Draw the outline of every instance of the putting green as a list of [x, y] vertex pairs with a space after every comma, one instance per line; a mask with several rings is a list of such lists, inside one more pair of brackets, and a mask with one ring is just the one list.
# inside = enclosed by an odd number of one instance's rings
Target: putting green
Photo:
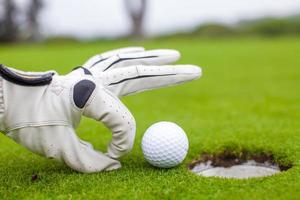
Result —
[[[26, 70], [44, 70], [55, 69], [61, 73], [66, 73], [89, 57], [97, 52], [129, 45], [143, 45], [149, 48], [174, 48], [181, 51], [183, 57], [178, 63], [191, 63], [203, 66], [203, 77], [199, 80], [183, 85], [130, 96], [123, 99], [134, 115], [137, 122], [137, 135], [133, 151], [122, 159], [123, 168], [118, 171], [86, 175], [74, 172], [62, 164], [41, 157], [29, 152], [4, 136], [0, 134], [0, 199], [48, 199], [52, 198], [65, 199], [205, 199], [298, 199], [300, 195], [300, 73], [300, 38], [279, 38], [269, 39], [255, 38], [233, 39], [186, 39], [174, 38], [170, 39], [149, 41], [140, 43], [125, 41], [84, 43], [58, 43], [54, 44], [0, 46], [0, 61], [4, 64]], [[245, 180], [234, 180], [200, 177], [188, 171], [187, 164], [203, 152], [214, 153], [222, 151], [228, 149], [238, 152], [244, 149], [254, 153], [261, 152], [272, 153], [277, 162], [294, 165], [290, 170], [269, 177]], [[186, 131], [191, 146], [187, 158], [181, 166], [170, 170], [158, 169], [149, 166], [143, 158], [140, 146], [142, 134], [151, 124], [162, 120], [176, 122]], [[78, 130], [79, 136], [93, 143], [96, 148], [104, 151], [111, 136], [106, 128], [94, 121], [84, 119]]]

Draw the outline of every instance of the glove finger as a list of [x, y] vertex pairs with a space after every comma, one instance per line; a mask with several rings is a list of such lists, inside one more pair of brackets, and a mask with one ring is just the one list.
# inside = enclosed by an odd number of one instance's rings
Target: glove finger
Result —
[[86, 142], [79, 139], [73, 129], [67, 126], [46, 126], [42, 127], [30, 127], [17, 130], [10, 132], [8, 136], [12, 138], [17, 142], [32, 151], [48, 158], [52, 158], [64, 162], [71, 168], [79, 172], [88, 173], [113, 170], [121, 167], [119, 161], [113, 159], [98, 151], [94, 150], [90, 144]]
[[112, 131], [112, 140], [108, 147], [108, 155], [112, 158], [118, 158], [125, 154], [131, 150], [133, 146], [135, 136], [136, 126], [134, 118], [130, 112], [122, 102], [112, 93], [108, 90], [102, 86], [98, 86], [93, 97], [93, 101], [88, 104], [85, 108], [83, 115], [90, 118], [100, 121], [108, 128]]
[[124, 47], [126, 48], [121, 48], [104, 52], [105, 53], [98, 54], [88, 59], [83, 65], [83, 67], [88, 69], [92, 67], [97, 64], [98, 64], [107, 59], [110, 57], [115, 56], [122, 53], [130, 53], [141, 52], [145, 50], [143, 47]]
[[133, 66], [120, 69], [113, 70], [103, 73], [102, 79], [105, 86], [106, 87], [117, 96], [125, 96], [130, 94], [158, 88], [165, 87], [193, 80], [198, 78], [201, 76], [202, 72], [201, 68], [197, 66], [191, 65], [179, 65], [175, 66]]
[[102, 62], [97, 64], [90, 68], [93, 74], [97, 76], [99, 73], [110, 70], [134, 65], [162, 65], [169, 64], [175, 62], [180, 58], [180, 54], [179, 52], [175, 50], [163, 49], [159, 49], [157, 50], [152, 50], [141, 52], [131, 53], [127, 53], [119, 54], [108, 59]]

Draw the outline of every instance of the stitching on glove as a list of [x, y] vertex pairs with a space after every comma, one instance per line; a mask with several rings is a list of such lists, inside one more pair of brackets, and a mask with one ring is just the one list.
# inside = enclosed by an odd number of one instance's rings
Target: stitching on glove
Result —
[[71, 128], [71, 122], [67, 121], [59, 120], [49, 120], [49, 121], [31, 122], [20, 123], [16, 124], [10, 125], [6, 128], [5, 132], [7, 132], [19, 129], [30, 127], [34, 127], [49, 126], [70, 126]]
[[103, 58], [99, 55], [100, 56], [100, 60], [91, 65], [90, 69], [91, 68], [95, 66], [95, 65], [108, 59], [110, 57], [104, 58]]
[[130, 58], [120, 58], [118, 54], [117, 56], [119, 57], [119, 59], [110, 64], [108, 67], [103, 70], [103, 72], [107, 70], [113, 66], [114, 65], [120, 62], [128, 60], [144, 59], [147, 58], [155, 58], [159, 56], [146, 56], [142, 57]]
[[137, 79], [145, 78], [156, 77], [163, 76], [167, 76], [178, 75], [176, 74], [165, 74], [161, 75], [148, 75], [138, 76], [130, 78], [128, 78], [118, 81], [119, 82], [110, 83], [109, 86], [114, 85], [127, 81]]

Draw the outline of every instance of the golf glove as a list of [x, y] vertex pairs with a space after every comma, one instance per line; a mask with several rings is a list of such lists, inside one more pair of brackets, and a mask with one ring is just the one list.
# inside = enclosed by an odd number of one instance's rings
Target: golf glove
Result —
[[[146, 51], [140, 47], [130, 47], [107, 52], [92, 57], [81, 67], [64, 76], [59, 75], [55, 71], [41, 72], [25, 72], [0, 65], [0, 130], [21, 145], [38, 154], [64, 162], [71, 168], [80, 172], [89, 173], [116, 169], [122, 167], [118, 159], [132, 149], [134, 141], [136, 128], [134, 117], [118, 97], [156, 88], [177, 84], [198, 78], [201, 74], [201, 68], [190, 65], [172, 66], [166, 65], [176, 61], [180, 56], [176, 50], [158, 50]], [[96, 150], [90, 143], [80, 140], [74, 131], [79, 124], [82, 115], [100, 121], [112, 131], [112, 139], [105, 154]]]

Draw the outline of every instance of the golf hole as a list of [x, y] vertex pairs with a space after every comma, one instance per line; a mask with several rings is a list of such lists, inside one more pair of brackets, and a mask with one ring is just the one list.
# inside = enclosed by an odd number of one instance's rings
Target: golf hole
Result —
[[275, 162], [273, 154], [266, 154], [262, 153], [254, 155], [243, 151], [238, 153], [234, 151], [225, 151], [217, 155], [210, 154], [206, 153], [202, 154], [198, 159], [196, 159], [189, 164], [188, 169], [200, 176], [209, 177], [231, 178], [238, 179], [245, 179], [259, 177], [264, 177], [273, 175], [289, 169], [292, 165], [283, 165]]

